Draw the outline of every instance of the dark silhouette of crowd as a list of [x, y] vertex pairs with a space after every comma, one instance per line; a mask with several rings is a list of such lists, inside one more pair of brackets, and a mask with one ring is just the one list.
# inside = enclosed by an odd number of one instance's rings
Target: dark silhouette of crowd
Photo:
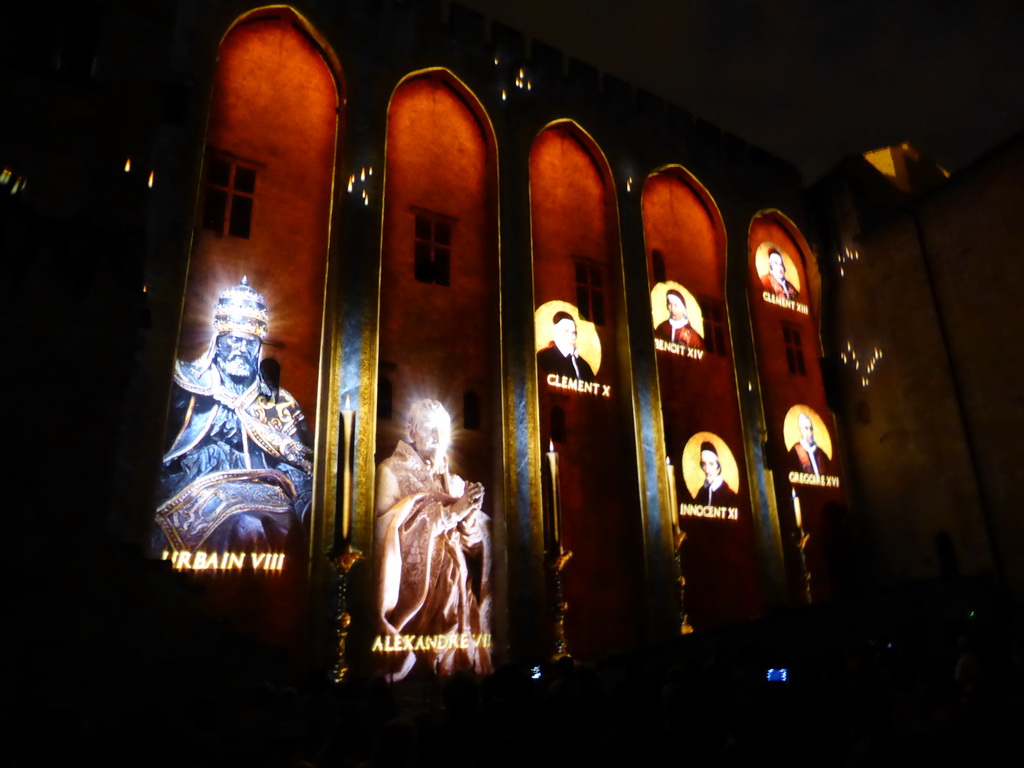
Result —
[[10, 765], [283, 766], [368, 766], [372, 767], [610, 765], [665, 761], [680, 765], [749, 765], [771, 756], [812, 765], [982, 764], [1011, 749], [1024, 709], [1024, 656], [1019, 628], [988, 586], [964, 580], [934, 582], [859, 606], [815, 606], [772, 614], [746, 626], [693, 634], [662, 645], [585, 664], [571, 659], [522, 659], [503, 664], [485, 678], [462, 672], [438, 679], [425, 674], [392, 685], [382, 676], [352, 672], [342, 684], [330, 682], [326, 668], [299, 672], [287, 654], [232, 629], [203, 611], [198, 588], [163, 563], [146, 560], [129, 547], [108, 547], [105, 566], [74, 580], [52, 575], [51, 596], [61, 593], [61, 602], [21, 601], [13, 619], [18, 630], [8, 690], [14, 706], [8, 710]]

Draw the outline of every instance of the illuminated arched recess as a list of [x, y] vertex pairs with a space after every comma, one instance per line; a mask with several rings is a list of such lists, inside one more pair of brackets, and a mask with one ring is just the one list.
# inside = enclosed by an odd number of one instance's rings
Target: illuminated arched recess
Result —
[[[720, 211], [706, 189], [683, 167], [674, 164], [650, 174], [644, 185], [642, 199], [643, 222], [651, 296], [651, 330], [655, 337], [660, 395], [666, 433], [666, 450], [675, 474], [678, 500], [689, 513], [680, 517], [680, 528], [687, 533], [686, 566], [686, 604], [690, 624], [698, 630], [746, 619], [761, 612], [761, 604], [754, 529], [745, 462], [742, 423], [739, 408], [725, 294], [726, 235]], [[701, 445], [708, 442], [706, 432], [719, 438], [719, 466], [729, 465], [728, 451], [736, 465], [736, 477], [725, 477], [719, 485], [713, 464], [708, 475], [701, 467]], [[711, 515], [695, 507], [716, 507]]]
[[[562, 575], [569, 608], [567, 629], [570, 652], [592, 659], [612, 649], [629, 647], [643, 638], [645, 596], [642, 528], [622, 280], [622, 266], [616, 198], [608, 163], [593, 139], [573, 121], [561, 120], [546, 126], [535, 139], [530, 156], [530, 202], [538, 367], [538, 405], [542, 451], [561, 432], [565, 440], [553, 444], [559, 456], [564, 546], [575, 554]], [[576, 319], [580, 355], [595, 372], [591, 383], [585, 368], [579, 377], [552, 343], [555, 314], [550, 310], [568, 311]], [[587, 386], [573, 385], [582, 378]]]
[[[405, 437], [406, 416], [411, 403], [426, 397], [441, 400], [453, 418], [454, 458], [461, 475], [482, 480], [492, 477], [494, 433], [502, 427], [499, 412], [499, 285], [496, 142], [490, 120], [474, 94], [447, 69], [431, 69], [407, 75], [394, 90], [388, 112], [381, 269], [379, 347], [380, 374], [393, 385], [393, 417], [379, 421], [377, 435], [379, 458], [388, 456], [398, 440]], [[475, 395], [484, 403], [477, 422], [464, 429], [466, 395]], [[500, 485], [490, 484], [488, 492], [496, 495]]]
[[[499, 542], [503, 482], [500, 353], [500, 308], [497, 149], [492, 123], [475, 95], [447, 69], [429, 69], [406, 75], [394, 90], [388, 107], [382, 235], [379, 329], [379, 380], [391, 386], [391, 415], [378, 413], [376, 436], [376, 463], [390, 456], [399, 440], [405, 439], [409, 405], [423, 398], [438, 399], [452, 416], [451, 469], [467, 481], [483, 482], [486, 492], [484, 507]], [[476, 587], [491, 574], [480, 574]]]
[[[805, 552], [811, 579], [811, 598], [816, 601], [829, 598], [836, 593], [840, 549], [839, 534], [845, 502], [845, 482], [842, 477], [835, 422], [828, 407], [820, 363], [821, 355], [816, 299], [819, 294], [810, 247], [793, 222], [777, 210], [760, 211], [751, 222], [748, 237], [748, 292], [766, 429], [766, 458], [771, 471], [791, 599], [798, 603], [807, 599], [804, 577], [796, 542], [798, 511], [804, 531], [810, 535]], [[812, 425], [812, 434], [801, 434], [800, 423]], [[797, 443], [802, 436], [812, 452]]]
[[[292, 394], [313, 431], [322, 397], [319, 378], [323, 316], [336, 152], [340, 131], [338, 106], [344, 103], [342, 80], [336, 59], [305, 19], [290, 7], [276, 6], [254, 10], [238, 18], [220, 41], [214, 73], [200, 187], [177, 352], [179, 360], [195, 361], [205, 352], [212, 336], [213, 307], [221, 292], [247, 278], [250, 287], [265, 297], [270, 322], [261, 357], [277, 360], [266, 369], [279, 371], [278, 384]], [[308, 563], [299, 545], [286, 561], [281, 578], [271, 580], [207, 579], [208, 595], [227, 612], [271, 640], [295, 645], [302, 630]], [[304, 534], [318, 523], [308, 520]]]
[[[270, 311], [269, 347], [263, 350], [281, 362], [282, 383], [296, 398], [313, 424], [316, 409], [321, 331], [339, 107], [343, 100], [332, 57], [303, 18], [287, 6], [255, 10], [238, 19], [220, 42], [208, 123], [202, 182], [179, 347], [179, 357], [193, 360], [209, 341], [211, 309], [220, 291], [247, 275], [250, 285], [265, 296]], [[246, 208], [252, 213], [246, 228]]]

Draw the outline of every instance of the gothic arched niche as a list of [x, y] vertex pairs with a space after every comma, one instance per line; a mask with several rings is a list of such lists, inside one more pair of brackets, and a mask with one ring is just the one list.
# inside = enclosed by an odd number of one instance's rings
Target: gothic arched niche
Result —
[[[744, 619], [761, 612], [760, 587], [752, 513], [743, 446], [743, 437], [725, 298], [725, 232], [720, 213], [708, 192], [682, 167], [672, 165], [652, 173], [644, 184], [642, 200], [644, 235], [650, 268], [651, 316], [658, 366], [658, 378], [666, 435], [666, 452], [674, 472], [680, 509], [672, 510], [685, 534], [686, 606], [690, 623], [697, 631]], [[656, 257], [660, 259], [664, 274], [656, 276]], [[723, 471], [731, 460], [735, 473]]]
[[[826, 599], [836, 594], [842, 511], [845, 507], [845, 491], [834, 421], [827, 403], [820, 361], [821, 351], [816, 312], [818, 294], [815, 270], [808, 245], [795, 224], [778, 210], [758, 212], [750, 224], [748, 236], [748, 295], [767, 435], [766, 448], [768, 467], [772, 471], [775, 502], [791, 599], [796, 602]], [[797, 543], [804, 533], [809, 534], [802, 557]]]
[[[536, 138], [530, 154], [530, 191], [539, 413], [542, 451], [557, 437], [562, 530], [561, 543], [575, 554], [562, 575], [569, 608], [567, 619], [568, 650], [585, 658], [595, 658], [615, 648], [622, 649], [636, 644], [644, 635], [644, 558], [627, 343], [625, 338], [622, 275], [616, 199], [608, 163], [592, 138], [570, 120], [551, 123]], [[561, 428], [564, 420], [564, 435], [552, 434], [553, 424]], [[544, 524], [549, 528], [555, 524], [549, 509]], [[565, 419], [546, 418], [559, 408]], [[550, 530], [544, 536], [552, 547]]]
[[162, 466], [153, 548], [207, 582], [206, 600], [220, 613], [269, 640], [296, 648], [301, 644], [306, 606], [313, 491], [313, 431], [321, 398], [319, 375], [332, 194], [342, 97], [336, 60], [304, 18], [290, 8], [278, 6], [253, 11], [237, 19], [220, 42], [213, 81], [192, 250], [190, 255], [169, 418], [167, 449]]
[[[378, 418], [376, 436], [377, 483], [374, 506], [374, 544], [378, 578], [376, 635], [371, 651], [392, 679], [464, 668], [490, 672], [495, 595], [492, 568], [502, 506], [500, 320], [496, 143], [490, 121], [474, 94], [447, 69], [431, 69], [410, 74], [395, 87], [388, 109], [381, 255], [378, 365], [392, 382], [392, 419]], [[428, 418], [422, 401], [437, 401], [446, 413], [431, 412], [431, 425], [443, 420], [451, 435], [442, 460], [410, 435], [409, 424]], [[473, 496], [475, 483], [483, 486], [482, 503], [455, 527], [452, 522], [462, 501]], [[414, 638], [415, 651], [395, 653], [390, 644], [395, 630]], [[401, 506], [411, 493], [420, 500], [413, 509]]]
[[340, 85], [329, 62], [333, 59], [304, 19], [288, 7], [255, 10], [237, 20], [221, 41], [211, 100], [201, 189], [178, 356], [191, 360], [208, 342], [210, 310], [220, 291], [247, 276], [250, 285], [265, 296], [271, 317], [265, 353], [280, 360], [283, 383], [313, 420], [316, 408], [322, 319], [335, 159], [339, 130]]

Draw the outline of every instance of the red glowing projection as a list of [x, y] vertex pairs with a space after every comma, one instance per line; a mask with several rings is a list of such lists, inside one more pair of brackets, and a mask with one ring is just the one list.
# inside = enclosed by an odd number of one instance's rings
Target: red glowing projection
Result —
[[[778, 211], [764, 211], [752, 220], [748, 236], [748, 286], [765, 422], [771, 425], [767, 444], [768, 464], [773, 474], [778, 524], [785, 556], [790, 593], [794, 601], [823, 600], [833, 596], [837, 588], [834, 576], [844, 498], [841, 465], [834, 440], [835, 426], [826, 401], [816, 314], [819, 286], [814, 262], [806, 242], [794, 224]], [[813, 576], [808, 588], [807, 573]]]
[[[613, 648], [626, 648], [638, 642], [643, 614], [643, 544], [631, 404], [618, 395], [630, 391], [628, 368], [620, 357], [615, 328], [622, 309], [622, 271], [615, 197], [609, 166], [596, 144], [575, 123], [559, 120], [537, 136], [530, 154], [530, 194], [535, 306], [537, 324], [534, 350], [538, 350], [538, 407], [540, 419], [540, 450], [547, 450], [553, 442], [558, 453], [562, 544], [574, 554], [561, 576], [570, 609], [565, 621], [569, 651], [593, 659]], [[556, 337], [556, 306], [577, 319], [577, 352], [588, 364], [554, 372], [542, 357]], [[572, 342], [564, 338], [561, 345], [570, 350]], [[562, 364], [573, 365], [562, 353]]]
[[675, 510], [678, 526], [686, 535], [684, 547], [685, 606], [690, 622], [698, 631], [758, 614], [761, 608], [759, 576], [744, 454], [729, 449], [744, 443], [725, 301], [725, 227], [711, 194], [686, 169], [672, 164], [650, 175], [643, 186], [642, 207], [660, 396], [669, 473], [681, 472], [679, 509]]

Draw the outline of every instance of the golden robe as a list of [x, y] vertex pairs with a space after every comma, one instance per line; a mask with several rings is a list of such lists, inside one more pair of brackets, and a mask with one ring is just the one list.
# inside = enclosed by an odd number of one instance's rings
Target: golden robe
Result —
[[[489, 518], [478, 509], [460, 522], [450, 508], [465, 492], [465, 482], [458, 476], [449, 474], [447, 465], [436, 467], [425, 461], [408, 443], [399, 442], [392, 456], [378, 466], [375, 529], [376, 566], [378, 570], [378, 617], [383, 635], [400, 636], [488, 636], [489, 643], [491, 603], [489, 579], [491, 562]], [[480, 673], [491, 672], [490, 651], [482, 642], [443, 643], [444, 649], [408, 651], [389, 667], [393, 680], [405, 677], [418, 662], [445, 675], [457, 668], [471, 668]]]

